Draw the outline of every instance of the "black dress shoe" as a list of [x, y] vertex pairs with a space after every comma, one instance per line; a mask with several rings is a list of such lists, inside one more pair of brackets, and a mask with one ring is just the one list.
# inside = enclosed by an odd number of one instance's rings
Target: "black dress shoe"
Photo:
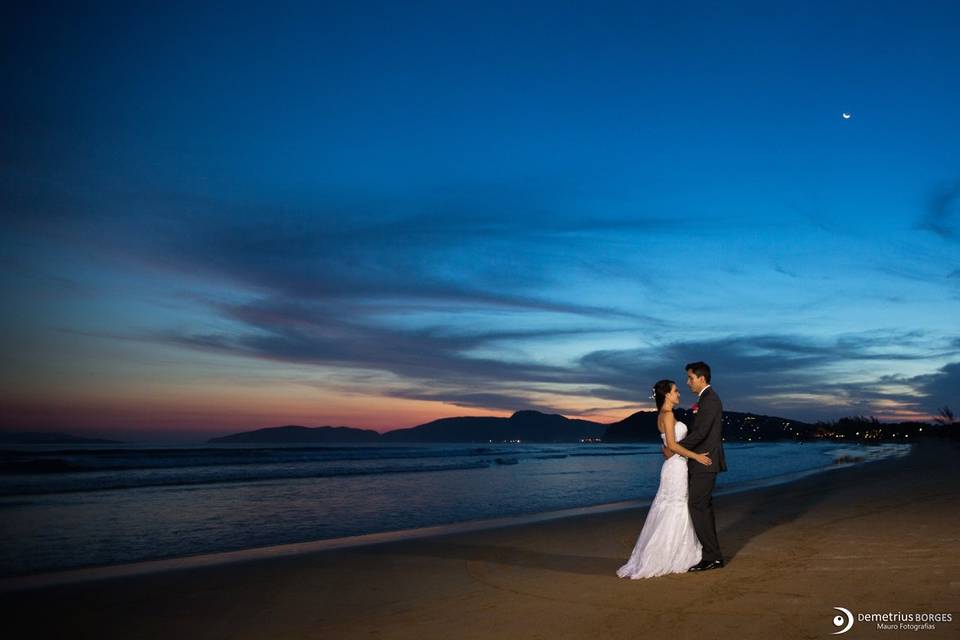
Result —
[[701, 571], [722, 568], [725, 564], [723, 560], [716, 560], [712, 561], [704, 560], [689, 568], [687, 572]]

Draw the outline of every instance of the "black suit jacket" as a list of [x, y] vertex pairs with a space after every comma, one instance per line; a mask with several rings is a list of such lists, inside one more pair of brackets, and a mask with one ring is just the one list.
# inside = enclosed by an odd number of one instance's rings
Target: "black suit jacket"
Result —
[[722, 442], [723, 410], [721, 400], [711, 386], [704, 390], [698, 401], [699, 407], [693, 422], [686, 435], [679, 444], [697, 453], [706, 453], [711, 459], [711, 465], [705, 466], [691, 459], [688, 464], [688, 470], [692, 473], [715, 473], [727, 471]]

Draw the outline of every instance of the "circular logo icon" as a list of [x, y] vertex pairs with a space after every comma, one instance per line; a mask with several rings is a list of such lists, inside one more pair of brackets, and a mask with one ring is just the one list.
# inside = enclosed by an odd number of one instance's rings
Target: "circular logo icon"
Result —
[[852, 627], [854, 620], [852, 613], [847, 609], [840, 607], [833, 607], [844, 615], [838, 615], [834, 616], [833, 621], [834, 626], [840, 628], [840, 630], [833, 632], [833, 635], [841, 634], [847, 632]]

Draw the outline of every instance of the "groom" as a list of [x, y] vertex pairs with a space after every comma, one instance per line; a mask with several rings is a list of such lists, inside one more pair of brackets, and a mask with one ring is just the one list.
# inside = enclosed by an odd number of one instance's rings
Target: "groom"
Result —
[[[692, 428], [678, 444], [698, 453], [706, 453], [711, 459], [711, 465], [688, 464], [688, 506], [695, 531], [702, 546], [702, 560], [688, 571], [699, 571], [720, 568], [725, 564], [719, 547], [712, 501], [712, 496], [718, 472], [727, 471], [722, 443], [722, 432], [723, 410], [720, 398], [710, 385], [711, 375], [710, 367], [704, 361], [686, 364], [687, 384], [692, 391], [700, 396], [694, 407], [695, 415]], [[663, 452], [666, 459], [674, 454], [664, 446]]]

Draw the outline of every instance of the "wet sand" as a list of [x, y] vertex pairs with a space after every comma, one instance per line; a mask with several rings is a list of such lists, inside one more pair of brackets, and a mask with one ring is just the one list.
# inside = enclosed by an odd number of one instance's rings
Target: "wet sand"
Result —
[[6, 628], [32, 629], [26, 637], [101, 638], [614, 638], [824, 638], [837, 630], [832, 621], [838, 607], [860, 612], [952, 612], [954, 622], [936, 622], [933, 630], [878, 630], [875, 622], [856, 622], [847, 637], [960, 637], [960, 448], [948, 443], [922, 442], [906, 457], [833, 470], [789, 483], [715, 498], [719, 538], [729, 565], [720, 570], [642, 580], [617, 579], [615, 571], [626, 560], [643, 523], [645, 507], [406, 540], [26, 589], [2, 594]]

